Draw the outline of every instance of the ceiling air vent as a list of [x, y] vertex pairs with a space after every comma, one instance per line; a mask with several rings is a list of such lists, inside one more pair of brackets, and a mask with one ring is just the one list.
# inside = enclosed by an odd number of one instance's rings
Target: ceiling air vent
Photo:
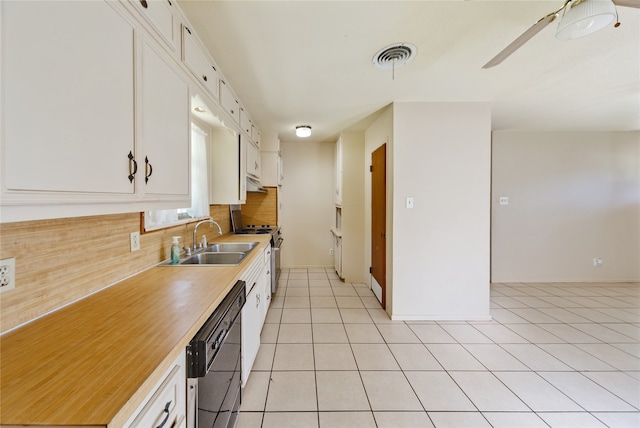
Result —
[[394, 69], [403, 66], [413, 59], [417, 52], [417, 48], [413, 45], [409, 43], [396, 43], [380, 50], [374, 55], [372, 61], [375, 67], [382, 69]]

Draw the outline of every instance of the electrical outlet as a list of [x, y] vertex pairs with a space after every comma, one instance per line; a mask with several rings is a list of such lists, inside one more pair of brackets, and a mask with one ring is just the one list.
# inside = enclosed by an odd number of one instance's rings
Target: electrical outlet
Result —
[[15, 258], [10, 258], [6, 259], [0, 260], [0, 292], [10, 290], [15, 288]]
[[509, 198], [505, 196], [503, 196], [499, 198], [499, 204], [502, 205], [508, 205], [509, 203]]
[[131, 233], [130, 234], [130, 251], [132, 252], [140, 250], [140, 233], [138, 232], [133, 232]]
[[334, 255], [334, 250], [335, 249], [331, 248], [329, 250], [329, 255]]
[[602, 266], [603, 260], [600, 258], [594, 258], [593, 261], [593, 265], [594, 267], [598, 267]]

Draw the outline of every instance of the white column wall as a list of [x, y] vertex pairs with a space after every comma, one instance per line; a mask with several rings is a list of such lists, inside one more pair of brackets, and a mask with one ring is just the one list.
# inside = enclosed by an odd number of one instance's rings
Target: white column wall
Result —
[[[460, 320], [489, 319], [490, 215], [491, 122], [490, 105], [486, 103], [421, 103], [402, 102], [393, 104], [393, 141], [391, 158], [393, 174], [392, 207], [393, 211], [392, 256], [392, 281], [393, 305], [391, 310], [393, 319]], [[406, 197], [414, 197], [414, 209], [405, 208]]]

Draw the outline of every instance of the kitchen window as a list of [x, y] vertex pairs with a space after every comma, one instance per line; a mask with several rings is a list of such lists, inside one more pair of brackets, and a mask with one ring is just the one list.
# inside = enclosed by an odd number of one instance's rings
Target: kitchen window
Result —
[[191, 126], [191, 206], [186, 208], [146, 211], [144, 217], [145, 221], [145, 232], [187, 223], [210, 217], [209, 209], [208, 190], [207, 155], [206, 147], [208, 142], [209, 133], [192, 121]]

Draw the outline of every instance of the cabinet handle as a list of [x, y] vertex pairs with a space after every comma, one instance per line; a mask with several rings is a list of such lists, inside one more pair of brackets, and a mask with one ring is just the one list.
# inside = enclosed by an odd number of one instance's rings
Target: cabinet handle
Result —
[[206, 75], [204, 75], [202, 76], [204, 81], [207, 82], [208, 79]]
[[143, 8], [146, 8], [144, 9], [148, 8], [148, 4], [146, 0], [140, 0], [140, 2]]
[[152, 174], [153, 170], [152, 166], [149, 161], [147, 156], [146, 158], [145, 156], [145, 184], [148, 183], [149, 179], [149, 178]]
[[130, 151], [128, 155], [129, 163], [129, 173], [128, 178], [131, 184], [133, 182], [135, 174], [137, 173], [137, 163], [131, 151]]
[[231, 114], [234, 114], [236, 112], [232, 109], [230, 110]]
[[155, 428], [162, 428], [166, 423], [168, 421], [170, 412], [169, 413], [169, 408], [172, 401], [168, 401], [170, 402], [167, 402], [163, 411], [163, 413], [167, 413], [166, 414], [162, 422]]

